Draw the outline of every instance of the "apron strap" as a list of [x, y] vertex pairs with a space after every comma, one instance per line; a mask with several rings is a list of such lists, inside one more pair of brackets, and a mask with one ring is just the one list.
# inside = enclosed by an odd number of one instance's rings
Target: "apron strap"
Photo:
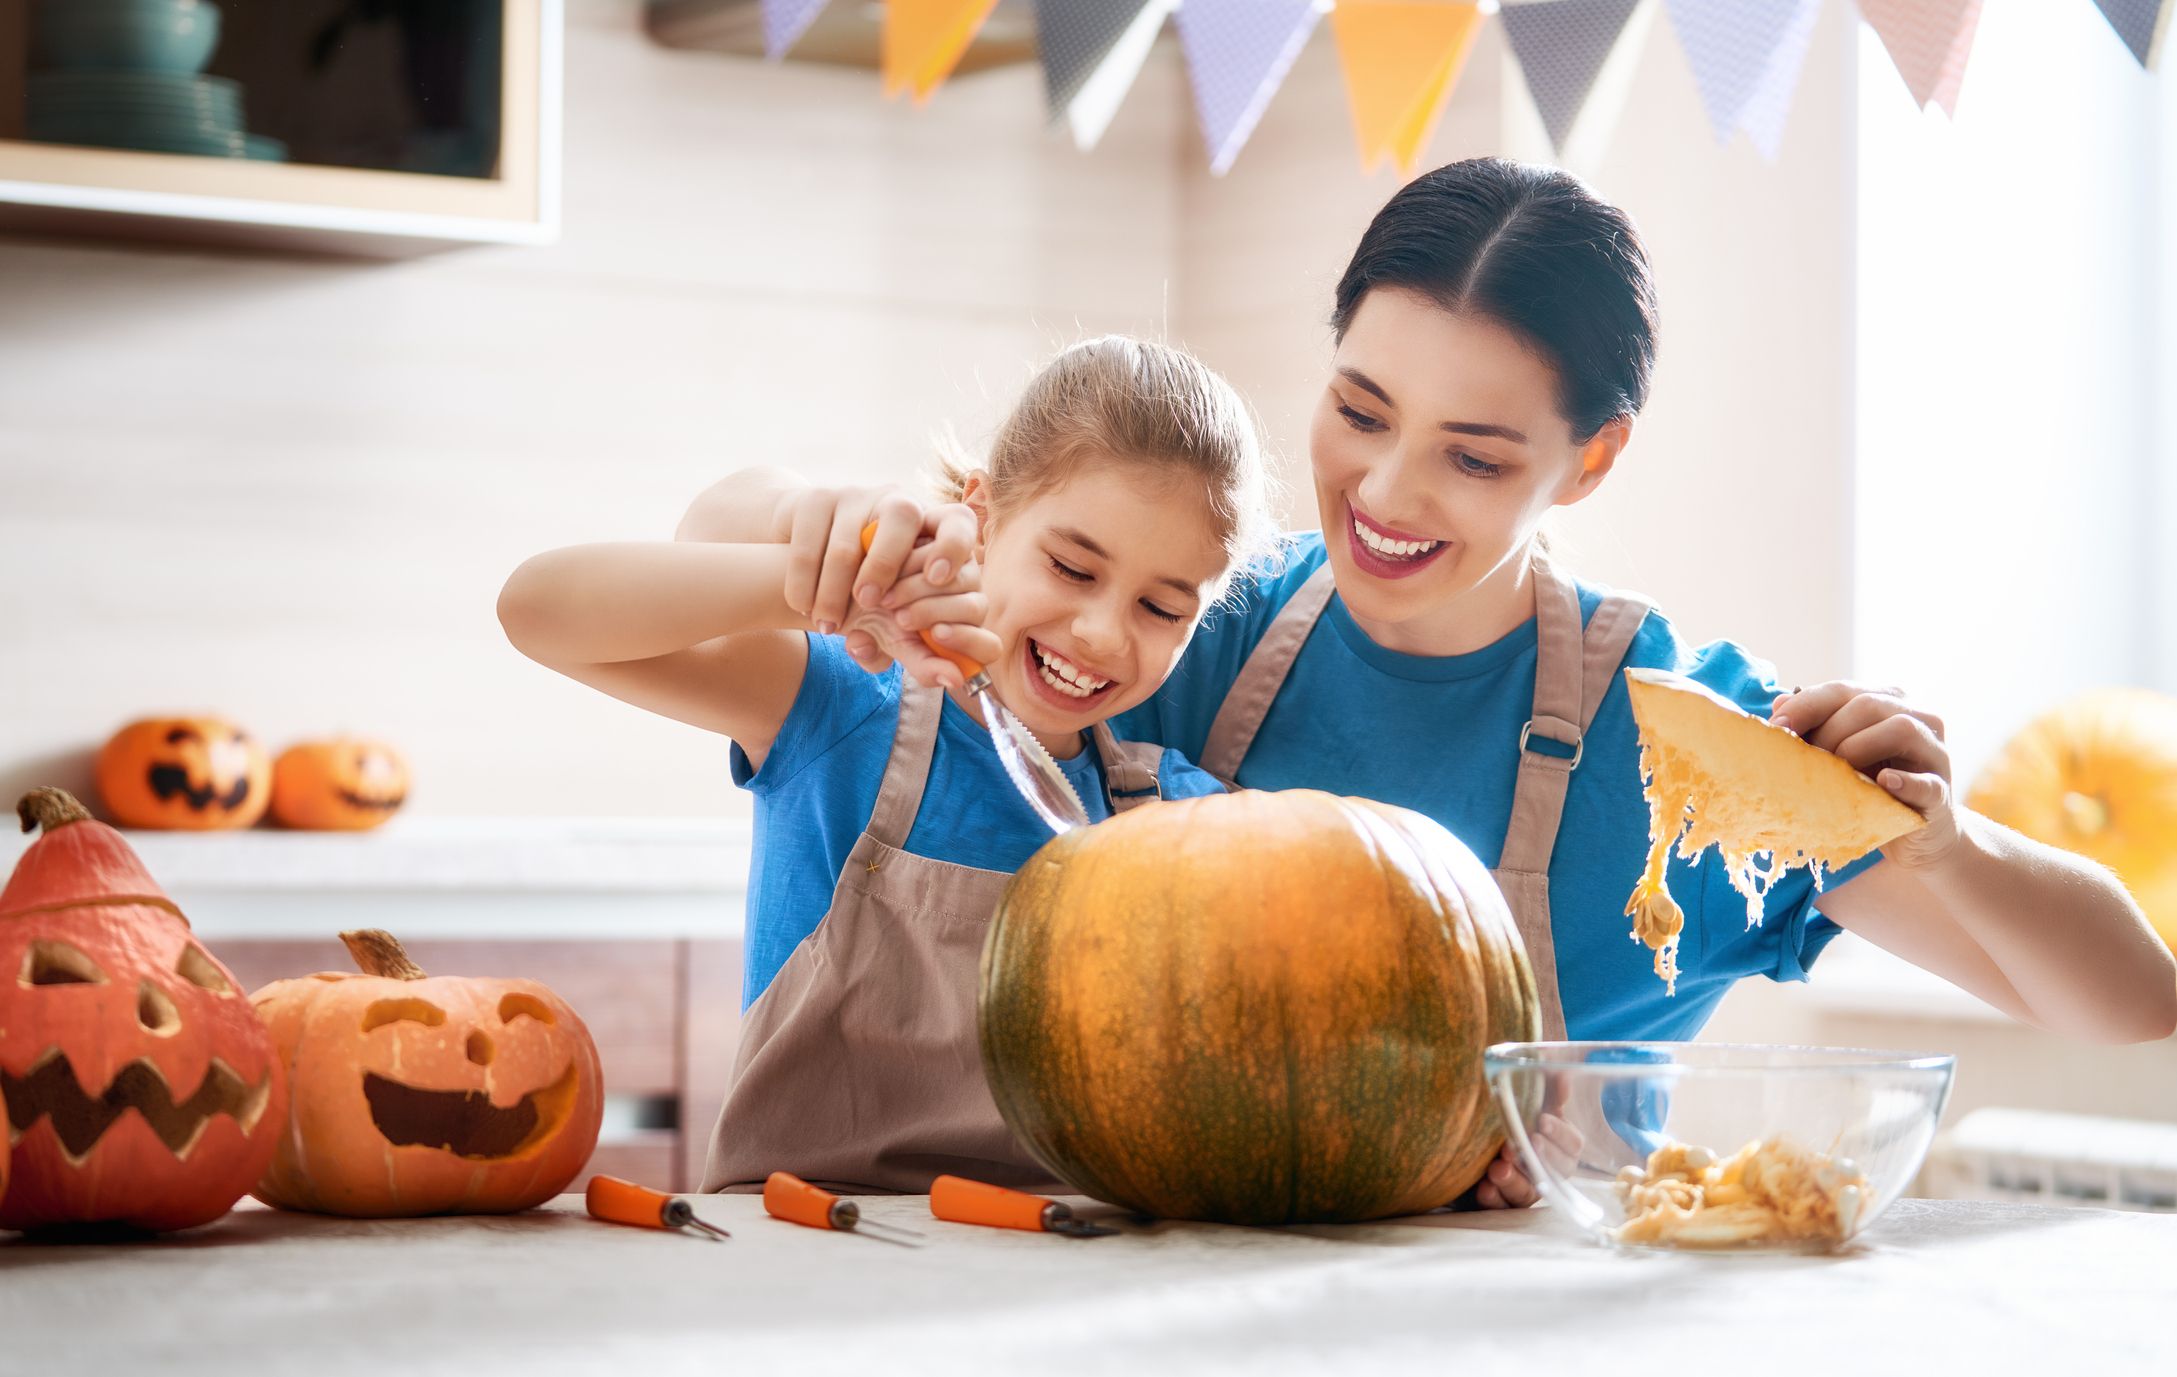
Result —
[[877, 798], [866, 831], [881, 844], [895, 850], [905, 850], [905, 842], [918, 813], [932, 761], [944, 703], [943, 689], [919, 683], [902, 673], [899, 720]]
[[1302, 647], [1336, 588], [1331, 567], [1326, 560], [1276, 615], [1263, 638], [1253, 650], [1222, 703], [1207, 735], [1200, 764], [1205, 771], [1228, 784], [1234, 784], [1239, 768]]
[[[1643, 600], [1620, 592], [1607, 595], [1583, 633], [1576, 585], [1540, 555], [1535, 559], [1538, 649], [1532, 717], [1522, 729], [1519, 742], [1519, 764], [1512, 809], [1498, 870], [1546, 876], [1555, 846], [1572, 771], [1582, 758], [1585, 734], [1650, 606]], [[1569, 756], [1546, 752], [1532, 746], [1536, 736], [1569, 748]]]
[[1118, 740], [1103, 721], [1091, 727], [1091, 739], [1102, 763], [1107, 803], [1112, 813], [1116, 814], [1161, 797], [1158, 769], [1162, 761], [1163, 748], [1153, 743]]

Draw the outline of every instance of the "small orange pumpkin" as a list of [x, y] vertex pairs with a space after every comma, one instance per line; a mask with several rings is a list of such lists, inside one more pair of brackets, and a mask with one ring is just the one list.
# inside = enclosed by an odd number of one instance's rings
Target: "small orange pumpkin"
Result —
[[451, 1213], [505, 1213], [527, 1209], [565, 1190], [593, 1152], [602, 1118], [603, 1088], [597, 1051], [580, 1017], [548, 987], [525, 978], [426, 977], [389, 933], [366, 930], [340, 934], [363, 974], [325, 973], [270, 983], [252, 997], [289, 1071], [291, 1111], [277, 1151], [253, 1193], [260, 1201], [285, 1208], [371, 1218]]
[[263, 748], [247, 733], [222, 717], [204, 716], [147, 719], [128, 724], [105, 744], [96, 758], [95, 780], [110, 816], [122, 826], [174, 830], [217, 830], [252, 826], [265, 812], [270, 796], [270, 762]]
[[297, 744], [282, 753], [274, 764], [270, 809], [273, 820], [290, 829], [360, 831], [380, 826], [406, 801], [410, 771], [400, 754], [388, 745], [363, 739], [337, 738]]

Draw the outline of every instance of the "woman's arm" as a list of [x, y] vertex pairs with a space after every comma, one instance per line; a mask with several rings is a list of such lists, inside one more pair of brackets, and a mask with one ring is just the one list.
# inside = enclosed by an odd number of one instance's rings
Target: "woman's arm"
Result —
[[2105, 868], [2066, 851], [2042, 844], [1955, 804], [1940, 718], [1908, 706], [1900, 695], [1832, 682], [1780, 698], [1774, 719], [1844, 758], [1926, 819], [1925, 826], [1883, 848], [1885, 860], [1822, 897], [1819, 908], [1839, 924], [1959, 985], [2024, 1022], [2092, 1042], [2117, 1043], [2157, 1040], [2177, 1029], [2177, 965], [2124, 887]]

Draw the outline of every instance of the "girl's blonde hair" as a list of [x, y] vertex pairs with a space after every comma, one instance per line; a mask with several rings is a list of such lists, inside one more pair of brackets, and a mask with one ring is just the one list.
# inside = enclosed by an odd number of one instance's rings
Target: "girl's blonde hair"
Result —
[[[1033, 378], [995, 437], [985, 465], [995, 518], [1059, 486], [1083, 458], [1109, 457], [1172, 476], [1193, 476], [1201, 482], [1218, 536], [1235, 571], [1271, 553], [1276, 539], [1271, 507], [1273, 481], [1263, 457], [1254, 419], [1245, 402], [1222, 377], [1185, 351], [1129, 336], [1108, 335], [1080, 342], [1064, 350]], [[960, 501], [975, 466], [953, 444], [941, 444], [940, 494], [948, 501]]]

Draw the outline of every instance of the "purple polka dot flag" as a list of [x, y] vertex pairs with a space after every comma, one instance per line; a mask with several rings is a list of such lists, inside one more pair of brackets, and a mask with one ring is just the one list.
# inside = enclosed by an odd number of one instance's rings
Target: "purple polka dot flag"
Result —
[[1932, 102], [1953, 115], [1982, 9], [1982, 0], [1859, 0], [1862, 17], [1879, 35], [1917, 103], [1924, 107]]
[[1212, 173], [1220, 176], [1229, 169], [1321, 18], [1317, 0], [1184, 0], [1175, 17], [1189, 70]]
[[1504, 3], [1499, 16], [1553, 144], [1561, 150], [1601, 70], [1640, 0], [1528, 0], [1524, 3]]
[[824, 7], [828, 0], [763, 0], [763, 18], [767, 59], [779, 61], [802, 36]]
[[1800, 76], [1821, 0], [1668, 0], [1667, 7], [1718, 142], [1725, 143], [1743, 127], [1764, 157], [1776, 158], [1784, 121]]
[[2172, 24], [2171, 15], [2177, 12], [2177, 0], [2094, 0], [2097, 6], [2134, 56], [2144, 67], [2153, 68], [2158, 61], [2160, 49]]

